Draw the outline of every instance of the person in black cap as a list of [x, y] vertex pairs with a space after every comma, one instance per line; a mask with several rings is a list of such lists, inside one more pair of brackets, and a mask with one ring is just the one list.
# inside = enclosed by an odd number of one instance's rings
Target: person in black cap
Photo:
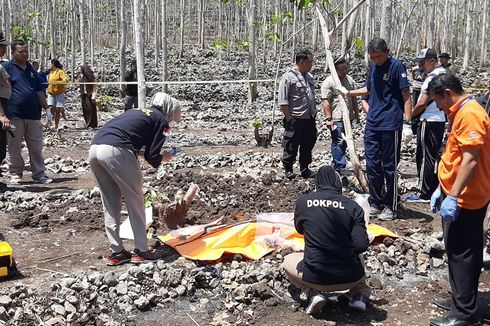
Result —
[[449, 54], [447, 53], [441, 53], [439, 56], [439, 61], [441, 65], [446, 71], [446, 73], [455, 74], [454, 67], [449, 61], [451, 58]]
[[306, 310], [306, 314], [319, 314], [326, 302], [326, 298], [321, 292], [327, 292], [348, 290], [351, 297], [349, 306], [355, 310], [365, 311], [371, 291], [369, 287], [365, 282], [365, 271], [359, 255], [367, 250], [369, 242], [364, 215], [364, 210], [354, 201], [342, 195], [342, 188], [340, 176], [329, 164], [321, 167], [315, 177], [316, 191], [302, 195], [297, 199], [294, 215], [294, 221], [297, 232], [304, 235], [305, 245], [304, 253], [293, 253], [286, 256], [282, 265], [289, 281], [298, 288], [308, 293], [309, 304]]
[[[6, 154], [7, 138], [6, 132], [10, 127], [10, 121], [6, 114], [7, 102], [11, 95], [12, 91], [11, 86], [9, 80], [10, 76], [1, 64], [0, 66], [0, 121], [1, 125], [0, 134], [0, 164], [6, 158]], [[5, 55], [7, 47], [10, 43], [6, 39], [3, 32], [0, 32], [0, 57], [3, 57]], [[6, 184], [1, 182], [0, 183], [0, 192], [6, 191]], [[2, 174], [0, 169], [0, 171], [0, 177]]]

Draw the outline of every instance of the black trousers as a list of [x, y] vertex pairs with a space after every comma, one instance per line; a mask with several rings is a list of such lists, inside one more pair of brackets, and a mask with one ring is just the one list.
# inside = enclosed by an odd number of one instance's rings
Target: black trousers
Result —
[[454, 222], [442, 220], [442, 226], [444, 234], [444, 241], [448, 258], [449, 279], [452, 292], [453, 306], [450, 315], [466, 320], [477, 316], [477, 296], [479, 279], [483, 262], [483, 224], [488, 204], [478, 210], [470, 210], [461, 208], [455, 221]]
[[299, 119], [293, 118], [289, 121], [283, 120], [284, 129], [283, 142], [282, 144], [284, 149], [282, 161], [286, 171], [292, 171], [294, 162], [295, 162], [299, 147], [299, 157], [300, 169], [301, 171], [307, 168], [312, 161], [312, 151], [316, 142], [317, 134], [315, 119]]
[[440, 151], [442, 145], [445, 128], [445, 122], [430, 122], [426, 120], [422, 120], [419, 125], [417, 134], [417, 138], [416, 161], [419, 180], [420, 197], [424, 199], [430, 199], [432, 194], [436, 189], [439, 183], [437, 175], [437, 163], [439, 159]]

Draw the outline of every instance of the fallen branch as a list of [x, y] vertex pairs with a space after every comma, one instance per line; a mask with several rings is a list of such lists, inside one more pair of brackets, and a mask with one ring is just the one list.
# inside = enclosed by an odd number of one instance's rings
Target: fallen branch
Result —
[[193, 321], [195, 325], [200, 326], [200, 324], [195, 321], [190, 315], [188, 312], [186, 312], [187, 316]]

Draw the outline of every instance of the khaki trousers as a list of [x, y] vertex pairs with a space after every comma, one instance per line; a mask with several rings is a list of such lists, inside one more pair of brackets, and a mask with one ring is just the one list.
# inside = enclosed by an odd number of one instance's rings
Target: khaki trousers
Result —
[[302, 278], [303, 272], [298, 269], [298, 265], [304, 258], [304, 253], [292, 253], [284, 258], [282, 265], [283, 268], [289, 281], [298, 288], [305, 292], [310, 289], [313, 289], [322, 292], [327, 292], [344, 291], [349, 290], [349, 296], [354, 297], [361, 294], [368, 298], [370, 297], [371, 291], [370, 287], [366, 284], [364, 275], [360, 280], [350, 283], [327, 285], [323, 285], [306, 282]]
[[12, 119], [11, 124], [15, 126], [16, 130], [13, 131], [14, 137], [7, 133], [8, 151], [10, 158], [10, 163], [9, 170], [10, 174], [22, 177], [25, 166], [24, 160], [21, 153], [23, 140], [25, 140], [29, 155], [32, 174], [32, 179], [39, 179], [45, 175], [45, 170], [44, 159], [42, 154], [43, 142], [43, 127], [40, 120], [18, 119]]
[[119, 229], [121, 222], [122, 196], [124, 199], [128, 210], [131, 227], [134, 235], [135, 243], [135, 248], [143, 252], [147, 251], [148, 247], [146, 235], [146, 227], [145, 208], [142, 187], [143, 182], [142, 173], [138, 159], [132, 151], [128, 149], [114, 147], [109, 145], [93, 145], [90, 147], [89, 162], [92, 170], [95, 176], [100, 189], [104, 210], [105, 230], [110, 243], [110, 249], [114, 252], [119, 252], [123, 250], [124, 246], [119, 234]]

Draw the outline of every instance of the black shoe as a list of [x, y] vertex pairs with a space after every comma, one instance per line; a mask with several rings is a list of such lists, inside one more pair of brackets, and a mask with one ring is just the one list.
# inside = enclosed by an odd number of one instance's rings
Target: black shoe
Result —
[[451, 310], [452, 302], [453, 304], [452, 297], [446, 298], [444, 298], [434, 297], [432, 303], [435, 305], [440, 308], [447, 310]]
[[295, 178], [296, 176], [296, 174], [292, 171], [285, 171], [285, 178], [289, 180], [291, 180]]
[[301, 176], [306, 179], [311, 178], [315, 178], [316, 174], [317, 173], [312, 171], [308, 168], [301, 170]]
[[430, 322], [430, 326], [479, 326], [482, 324], [474, 318], [472, 318], [468, 320], [461, 319], [453, 316], [448, 316], [441, 319], [431, 319]]

